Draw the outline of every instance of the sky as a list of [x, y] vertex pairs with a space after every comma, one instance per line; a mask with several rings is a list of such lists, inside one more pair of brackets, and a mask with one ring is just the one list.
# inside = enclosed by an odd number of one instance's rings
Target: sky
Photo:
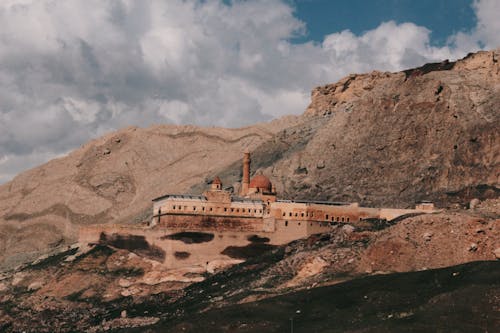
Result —
[[349, 74], [375, 70], [396, 71], [446, 59], [454, 60], [481, 49], [493, 49], [500, 46], [500, 0], [373, 0], [369, 1], [353, 0], [106, 0], [0, 0], [0, 183], [6, 182], [22, 171], [67, 153], [93, 138], [129, 125], [144, 127], [154, 124], [192, 124], [204, 126], [239, 127], [291, 114], [301, 114], [309, 103], [311, 89], [319, 85], [334, 82]]

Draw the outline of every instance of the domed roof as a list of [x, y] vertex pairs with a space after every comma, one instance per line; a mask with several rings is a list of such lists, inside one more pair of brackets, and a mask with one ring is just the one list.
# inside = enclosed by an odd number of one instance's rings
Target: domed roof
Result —
[[264, 190], [271, 191], [272, 187], [272, 185], [270, 181], [266, 176], [260, 174], [255, 176], [251, 179], [249, 186], [249, 188], [256, 188]]
[[212, 184], [217, 184], [221, 185], [222, 183], [219, 177], [217, 176], [213, 179]]

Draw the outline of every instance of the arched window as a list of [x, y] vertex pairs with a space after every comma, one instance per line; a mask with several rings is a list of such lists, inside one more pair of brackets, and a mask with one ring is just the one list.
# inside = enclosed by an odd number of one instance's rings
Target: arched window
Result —
[[346, 219], [348, 223], [350, 220], [350, 218], [348, 217]]
[[282, 212], [284, 213], [281, 215], [286, 216], [286, 212]]
[[326, 218], [324, 219], [328, 220], [329, 216], [330, 215], [326, 214]]
[[285, 221], [285, 226], [288, 226], [288, 221]]
[[343, 218], [342, 216], [341, 221], [344, 222], [344, 217]]

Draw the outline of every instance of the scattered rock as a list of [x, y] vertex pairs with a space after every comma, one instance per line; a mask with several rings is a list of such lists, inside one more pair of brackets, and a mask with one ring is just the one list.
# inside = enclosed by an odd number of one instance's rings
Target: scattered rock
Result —
[[111, 150], [109, 149], [105, 149], [103, 153], [105, 155], [107, 155], [111, 153]]
[[351, 233], [355, 231], [355, 227], [351, 226], [353, 225], [345, 224], [347, 225], [342, 226], [342, 230], [345, 232], [350, 234]]
[[322, 160], [318, 162], [316, 166], [317, 169], [324, 169], [325, 167], [325, 162], [326, 161]]
[[42, 282], [38, 281], [36, 281], [32, 283], [28, 286], [28, 291], [34, 291], [42, 288], [43, 285]]
[[480, 204], [480, 200], [476, 198], [475, 198], [471, 200], [469, 204], [469, 209], [473, 209], [478, 208], [476, 207]]
[[423, 235], [423, 239], [426, 241], [430, 241], [432, 239], [433, 233], [431, 232], [425, 232]]
[[500, 248], [496, 248], [493, 252], [496, 258], [499, 259], [500, 259]]
[[471, 243], [468, 248], [468, 251], [473, 252], [477, 250], [478, 246], [476, 243]]

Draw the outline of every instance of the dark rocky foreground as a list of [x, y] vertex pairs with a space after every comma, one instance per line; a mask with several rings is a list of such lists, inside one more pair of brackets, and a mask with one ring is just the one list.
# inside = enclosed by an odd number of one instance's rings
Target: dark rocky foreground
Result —
[[364, 277], [335, 285], [300, 291], [259, 301], [241, 304], [235, 304], [201, 313], [199, 311], [205, 307], [204, 300], [217, 298], [222, 294], [221, 287], [225, 282], [222, 275], [215, 276], [211, 279], [191, 287], [189, 293], [199, 297], [187, 297], [188, 301], [183, 300], [176, 304], [182, 315], [164, 320], [149, 328], [118, 330], [123, 333], [142, 332], [291, 332], [293, 324], [293, 332], [496, 332], [500, 326], [500, 261], [483, 261], [440, 269]]

